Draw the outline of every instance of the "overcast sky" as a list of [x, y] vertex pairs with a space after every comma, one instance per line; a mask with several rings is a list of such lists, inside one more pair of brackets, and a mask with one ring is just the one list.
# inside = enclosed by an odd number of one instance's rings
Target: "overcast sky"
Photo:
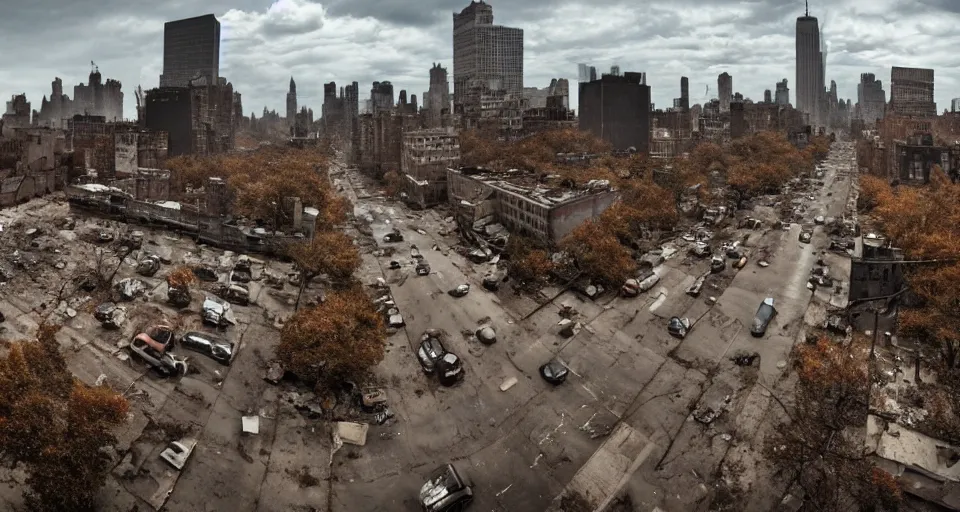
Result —
[[[260, 113], [264, 106], [282, 113], [290, 75], [296, 79], [301, 104], [313, 108], [319, 118], [323, 82], [360, 82], [361, 98], [368, 98], [372, 80], [386, 80], [420, 98], [426, 90], [430, 65], [438, 61], [452, 73], [452, 13], [466, 7], [468, 0], [328, 0], [321, 4], [306, 0], [209, 0], [202, 3], [184, 0], [0, 0], [0, 51], [6, 60], [0, 68], [0, 92], [6, 97], [24, 91], [37, 110], [55, 75], [63, 79], [65, 92], [72, 96], [72, 85], [86, 81], [94, 60], [105, 78], [120, 79], [125, 93], [124, 115], [135, 118], [134, 90], [138, 83], [146, 89], [156, 86], [162, 68], [163, 22], [214, 12], [222, 24], [221, 73], [241, 92], [245, 114]], [[802, 0], [676, 0], [644, 3], [633, 0], [492, 0], [496, 23], [525, 29], [525, 85], [544, 87], [555, 77], [571, 78], [571, 106], [576, 106], [577, 63], [584, 62], [606, 71], [615, 63], [624, 71], [646, 71], [656, 107], [669, 107], [679, 94], [680, 75], [689, 76], [691, 104], [716, 96], [717, 75], [725, 71], [733, 76], [734, 89], [757, 101], [782, 78], [788, 78], [795, 102], [795, 19], [803, 10]], [[856, 99], [856, 85], [862, 72], [874, 72], [883, 82], [888, 95], [891, 65], [935, 68], [937, 109], [949, 108], [950, 99], [960, 95], [960, 62], [954, 30], [960, 20], [960, 0], [812, 0], [811, 14], [819, 17], [829, 46], [826, 81], [836, 80], [840, 96]]]

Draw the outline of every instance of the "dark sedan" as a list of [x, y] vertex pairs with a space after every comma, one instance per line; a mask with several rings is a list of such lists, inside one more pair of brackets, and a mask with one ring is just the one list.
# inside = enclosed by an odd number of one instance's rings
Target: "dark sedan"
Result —
[[446, 351], [439, 337], [425, 334], [422, 339], [417, 355], [422, 368], [425, 373], [430, 374], [435, 372], [437, 364], [446, 353]]
[[206, 333], [198, 332], [188, 332], [182, 337], [180, 342], [183, 347], [203, 354], [219, 362], [224, 365], [229, 365], [234, 355], [235, 344], [221, 339]]
[[564, 382], [568, 376], [569, 370], [564, 364], [557, 360], [553, 360], [539, 367], [539, 372], [542, 378], [551, 384], [558, 385]]

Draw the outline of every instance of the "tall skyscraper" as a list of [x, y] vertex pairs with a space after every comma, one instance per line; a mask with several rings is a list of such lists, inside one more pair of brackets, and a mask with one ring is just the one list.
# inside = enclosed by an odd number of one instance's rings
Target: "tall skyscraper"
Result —
[[783, 78], [781, 82], [777, 82], [776, 86], [775, 95], [775, 103], [779, 105], [789, 105], [790, 103], [789, 91], [788, 82], [787, 78]]
[[286, 96], [286, 121], [289, 126], [293, 126], [295, 123], [298, 105], [297, 100], [296, 83], [291, 75], [288, 92]]
[[773, 102], [772, 99], [772, 94], [771, 90], [767, 89], [764, 92], [764, 103], [765, 103], [769, 104]]
[[936, 104], [934, 100], [934, 69], [893, 67], [891, 74], [891, 86], [890, 109], [894, 115], [914, 117], [932, 117], [937, 115]]
[[523, 90], [523, 30], [493, 24], [493, 7], [482, 1], [474, 1], [460, 12], [453, 14], [454, 86], [454, 104], [462, 104], [465, 98], [465, 93], [468, 88], [479, 88], [491, 90], [501, 90], [519, 97]]
[[809, 122], [814, 125], [822, 125], [820, 110], [825, 95], [824, 58], [821, 48], [821, 36], [817, 17], [810, 16], [807, 8], [805, 15], [797, 18], [796, 29], [796, 109], [809, 116]]
[[187, 87], [193, 79], [204, 78], [209, 86], [218, 84], [219, 73], [220, 23], [212, 13], [202, 16], [164, 23], [164, 42], [163, 71], [160, 77], [160, 87]]
[[610, 74], [614, 76], [620, 76], [620, 67], [617, 65], [613, 65], [611, 68]]
[[623, 76], [605, 75], [598, 80], [579, 84], [579, 128], [584, 131], [588, 131], [597, 137], [611, 143], [614, 149], [625, 150], [632, 147], [638, 152], [645, 153], [649, 150], [651, 109], [650, 96], [650, 87], [644, 84], [644, 78], [641, 73], [626, 72]]
[[718, 93], [720, 108], [720, 112], [729, 112], [731, 100], [733, 95], [732, 76], [725, 72], [718, 76]]
[[689, 81], [688, 77], [682, 76], [681, 79], [681, 88], [680, 103], [679, 107], [685, 112], [689, 110], [690, 106], [689, 99]]
[[960, 112], [960, 98], [953, 98], [951, 102], [951, 112]]
[[589, 81], [594, 81], [598, 79], [597, 69], [593, 66], [592, 65], [589, 69]]

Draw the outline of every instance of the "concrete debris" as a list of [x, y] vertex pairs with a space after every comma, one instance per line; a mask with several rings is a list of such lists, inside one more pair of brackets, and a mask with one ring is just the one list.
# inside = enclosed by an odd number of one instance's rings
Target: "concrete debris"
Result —
[[133, 278], [126, 278], [117, 283], [115, 287], [119, 294], [121, 299], [125, 301], [131, 301], [145, 293], [147, 286], [143, 281]]
[[282, 378], [284, 374], [284, 370], [281, 364], [276, 361], [272, 361], [274, 362], [269, 363], [268, 368], [264, 376], [264, 380], [272, 384], [278, 384]]

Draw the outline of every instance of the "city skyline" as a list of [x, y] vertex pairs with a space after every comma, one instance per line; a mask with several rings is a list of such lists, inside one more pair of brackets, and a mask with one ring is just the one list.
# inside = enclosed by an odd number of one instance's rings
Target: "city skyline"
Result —
[[[8, 41], [27, 52], [19, 63], [9, 66], [0, 84], [4, 97], [25, 92], [36, 109], [58, 75], [67, 89], [87, 79], [90, 60], [96, 61], [104, 76], [121, 80], [126, 97], [124, 116], [135, 118], [134, 88], [154, 88], [162, 71], [164, 22], [213, 12], [222, 23], [221, 72], [242, 94], [246, 116], [265, 107], [282, 113], [291, 74], [298, 82], [298, 102], [317, 110], [322, 102], [323, 82], [360, 83], [360, 91], [367, 91], [373, 81], [391, 80], [397, 93], [402, 89], [418, 96], [429, 87], [429, 69], [434, 62], [452, 70], [452, 15], [470, 4], [464, 1], [440, 1], [376, 11], [363, 2], [333, 2], [326, 7], [303, 0], [286, 0], [275, 3], [241, 0], [206, 4], [203, 11], [155, 6], [134, 9], [103, 2], [80, 9], [72, 5], [60, 9], [72, 27], [56, 38], [39, 37], [55, 27], [35, 16], [50, 14], [43, 1], [20, 8], [16, 17], [0, 22]], [[777, 1], [751, 10], [721, 2], [714, 8], [681, 15], [683, 1], [664, 6], [638, 7], [612, 1], [604, 8], [562, 0], [546, 10], [493, 2], [497, 23], [525, 30], [524, 86], [545, 88], [552, 78], [576, 79], [576, 65], [582, 61], [604, 72], [616, 63], [624, 71], [646, 72], [656, 107], [667, 108], [678, 95], [680, 76], [689, 76], [691, 105], [716, 96], [716, 75], [726, 72], [733, 76], [734, 90], [758, 102], [780, 79], [788, 77], [794, 93], [795, 61], [794, 42], [796, 17], [803, 15], [803, 3], [784, 5]], [[960, 72], [943, 36], [951, 29], [946, 8], [933, 6], [934, 0], [919, 1], [900, 18], [886, 5], [853, 6], [853, 2], [832, 2], [828, 8], [812, 4], [809, 13], [819, 18], [829, 49], [826, 80], [836, 80], [840, 97], [855, 100], [861, 73], [872, 73], [887, 84], [892, 66], [935, 68], [937, 111], [949, 108], [951, 99], [960, 95]], [[884, 33], [897, 18], [898, 39], [887, 42]], [[76, 37], [76, 44], [43, 43]], [[576, 94], [571, 90], [571, 108], [578, 108]]]

